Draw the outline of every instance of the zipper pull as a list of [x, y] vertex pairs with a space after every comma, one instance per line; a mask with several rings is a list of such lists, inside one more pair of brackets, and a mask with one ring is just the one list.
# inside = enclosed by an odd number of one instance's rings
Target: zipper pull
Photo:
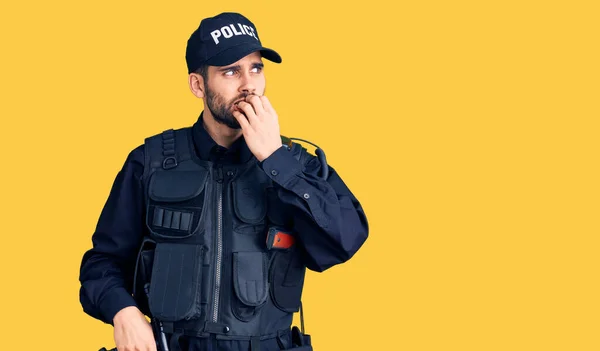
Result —
[[220, 164], [218, 165], [217, 166], [217, 181], [218, 183], [222, 183], [224, 178], [223, 175], [222, 165]]

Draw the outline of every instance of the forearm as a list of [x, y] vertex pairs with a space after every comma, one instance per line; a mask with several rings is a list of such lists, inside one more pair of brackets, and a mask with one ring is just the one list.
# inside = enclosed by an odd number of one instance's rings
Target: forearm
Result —
[[80, 296], [80, 301], [85, 312], [93, 317], [111, 324], [115, 313], [125, 307], [135, 305], [135, 301], [131, 295], [132, 291], [135, 262], [139, 248], [143, 238], [145, 227], [143, 223], [144, 214], [143, 191], [140, 180], [143, 169], [144, 156], [142, 147], [138, 147], [130, 153], [128, 158], [123, 167], [116, 177], [110, 193], [101, 213], [96, 229], [92, 237], [93, 247], [84, 254], [81, 262], [79, 279], [81, 283]]
[[355, 254], [368, 237], [368, 224], [365, 213], [359, 202], [344, 183], [335, 170], [330, 167], [330, 173], [327, 180], [318, 177], [320, 166], [316, 158], [310, 159], [305, 168], [290, 154], [284, 148], [277, 151], [262, 163], [263, 170], [272, 178], [277, 185], [277, 197], [292, 214], [294, 230], [306, 253], [307, 268], [317, 271], [323, 271], [334, 265], [347, 261]]
[[131, 274], [130, 270], [121, 268], [111, 257], [97, 253], [90, 250], [84, 256], [81, 267], [80, 276], [81, 287], [80, 290], [80, 301], [84, 311], [91, 316], [111, 325], [115, 314], [122, 309], [129, 306], [135, 306], [136, 304], [131, 294], [132, 286], [131, 279], [124, 278]]

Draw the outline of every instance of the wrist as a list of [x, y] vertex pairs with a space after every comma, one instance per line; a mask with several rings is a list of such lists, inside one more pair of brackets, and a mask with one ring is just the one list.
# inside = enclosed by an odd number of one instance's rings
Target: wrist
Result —
[[119, 324], [125, 320], [130, 319], [132, 315], [135, 315], [137, 311], [137, 307], [133, 306], [129, 306], [122, 309], [116, 313], [113, 319], [113, 323], [114, 325]]
[[262, 162], [283, 146], [284, 145], [280, 142], [276, 147], [272, 148], [268, 151], [258, 157], [257, 158], [259, 162]]

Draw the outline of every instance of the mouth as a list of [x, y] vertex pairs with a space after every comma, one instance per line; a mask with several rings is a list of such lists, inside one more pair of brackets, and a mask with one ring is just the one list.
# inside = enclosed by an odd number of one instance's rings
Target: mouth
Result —
[[239, 99], [233, 102], [232, 105], [234, 109], [234, 110], [243, 111], [238, 107], [238, 103], [246, 100], [244, 99], [246, 98], [241, 98], [243, 99]]

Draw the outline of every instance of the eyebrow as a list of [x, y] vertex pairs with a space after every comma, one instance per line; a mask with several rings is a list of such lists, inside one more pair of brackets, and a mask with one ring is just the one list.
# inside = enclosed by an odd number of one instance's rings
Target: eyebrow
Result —
[[238, 65], [233, 65], [235, 66], [231, 66], [220, 68], [218, 70], [219, 72], [223, 72], [231, 70], [239, 70], [240, 68], [240, 66]]
[[[241, 69], [241, 66], [239, 65], [233, 65], [235, 66], [230, 66], [218, 69], [219, 72], [223, 72], [231, 70], [237, 70]], [[252, 68], [264, 68], [264, 64], [259, 62], [252, 64]]]

